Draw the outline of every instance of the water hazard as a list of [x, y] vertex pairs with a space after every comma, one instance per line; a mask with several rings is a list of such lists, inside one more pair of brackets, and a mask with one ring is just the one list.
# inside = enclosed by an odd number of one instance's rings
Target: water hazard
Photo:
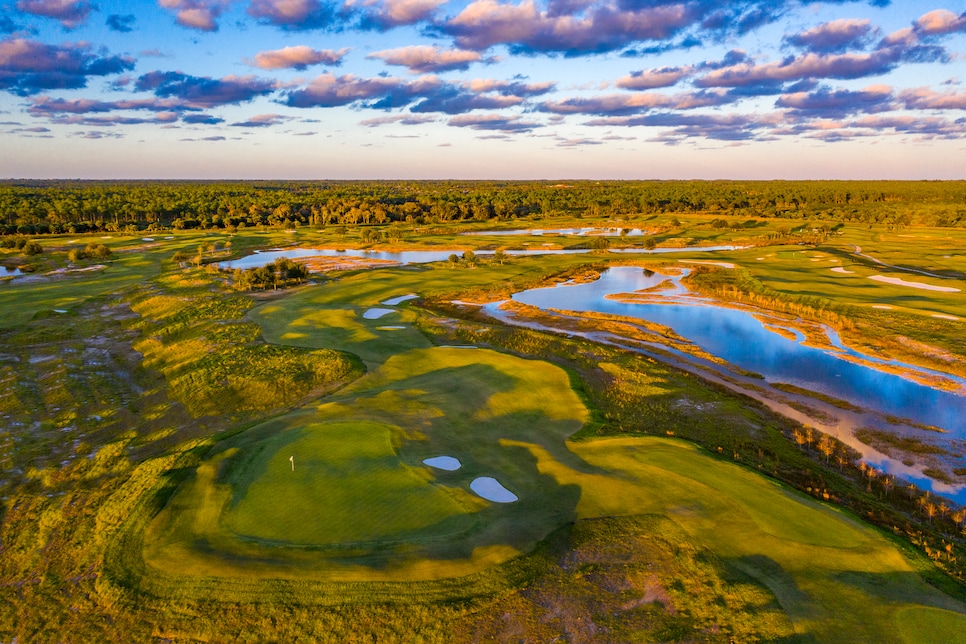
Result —
[[[763, 375], [768, 381], [789, 383], [838, 398], [887, 414], [946, 429], [957, 438], [966, 438], [966, 396], [930, 387], [891, 373], [841, 359], [843, 353], [876, 361], [855, 351], [839, 352], [810, 347], [771, 331], [749, 313], [693, 300], [685, 303], [672, 295], [666, 304], [629, 303], [608, 299], [604, 296], [651, 288], [666, 280], [668, 276], [649, 274], [637, 267], [616, 267], [608, 270], [596, 282], [535, 289], [513, 295], [514, 300], [537, 307], [598, 312], [644, 319], [671, 327], [677, 333], [712, 354], [740, 367]], [[895, 361], [879, 362], [915, 368]]]
[[[445, 261], [453, 254], [460, 255], [468, 249], [452, 249], [428, 251], [378, 251], [353, 249], [349, 250], [300, 248], [291, 248], [257, 252], [244, 258], [218, 263], [219, 268], [231, 270], [256, 268], [267, 265], [282, 257], [294, 260], [312, 257], [328, 257], [359, 258], [394, 262], [405, 265]], [[610, 252], [624, 253], [659, 254], [689, 252], [704, 252], [731, 251], [739, 248], [731, 245], [670, 248], [657, 248], [649, 251], [641, 248], [611, 249]], [[545, 249], [509, 250], [503, 251], [510, 256], [524, 256], [589, 253], [591, 249]], [[491, 255], [496, 251], [474, 250], [476, 255], [484, 257]]]

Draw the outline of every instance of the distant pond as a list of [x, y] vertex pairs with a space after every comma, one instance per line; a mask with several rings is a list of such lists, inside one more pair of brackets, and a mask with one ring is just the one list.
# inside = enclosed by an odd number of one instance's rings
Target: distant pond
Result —
[[[219, 263], [218, 268], [231, 270], [255, 268], [267, 265], [282, 257], [294, 260], [312, 257], [346, 257], [372, 259], [396, 262], [400, 264], [415, 264], [445, 261], [452, 254], [462, 255], [467, 249], [451, 249], [427, 251], [380, 251], [351, 249], [347, 250], [300, 248], [289, 248], [260, 251], [238, 259]], [[608, 252], [621, 253], [658, 254], [688, 252], [704, 252], [733, 251], [740, 247], [728, 245], [670, 248], [657, 248], [651, 251], [638, 248], [626, 249], [612, 249]], [[590, 249], [542, 249], [506, 250], [506, 254], [512, 256], [532, 256], [537, 255], [590, 253]], [[476, 255], [484, 257], [492, 255], [495, 251], [474, 250]]]

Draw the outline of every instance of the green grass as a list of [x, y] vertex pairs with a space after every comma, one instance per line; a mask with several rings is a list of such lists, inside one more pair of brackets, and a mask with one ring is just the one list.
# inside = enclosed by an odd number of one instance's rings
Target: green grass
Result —
[[309, 424], [268, 438], [256, 448], [263, 452], [257, 464], [249, 462], [230, 469], [224, 478], [234, 493], [234, 503], [224, 517], [226, 528], [241, 536], [270, 541], [308, 545], [322, 544], [342, 544], [404, 538], [410, 533], [422, 531], [452, 516], [466, 512], [466, 508], [440, 488], [430, 484], [428, 472], [406, 465], [399, 460], [392, 445], [394, 427], [371, 422]]
[[[562, 523], [573, 519], [576, 488], [563, 489], [536, 469], [528, 451], [503, 444], [505, 438], [525, 439], [544, 445], [563, 461], [580, 466], [564, 447], [565, 438], [579, 430], [589, 416], [562, 369], [551, 365], [484, 350], [433, 348], [402, 353], [321, 405], [294, 412], [222, 442], [160, 516], [148, 534], [147, 560], [171, 573], [185, 570], [185, 557], [202, 574], [246, 574], [242, 556], [251, 559], [250, 569], [274, 560], [277, 574], [338, 579], [405, 579], [473, 573], [525, 551]], [[494, 476], [521, 498], [519, 502], [505, 505], [486, 502], [469, 492], [470, 481], [482, 475]], [[457, 472], [434, 471], [421, 463], [426, 457], [452, 455], [464, 464]], [[301, 546], [324, 546], [308, 564]], [[194, 551], [183, 545], [201, 537], [210, 545]], [[339, 563], [351, 547], [356, 566]], [[287, 457], [296, 456], [294, 474]], [[221, 555], [209, 556], [210, 548], [220, 549]], [[359, 564], [369, 564], [369, 571], [357, 569]]]

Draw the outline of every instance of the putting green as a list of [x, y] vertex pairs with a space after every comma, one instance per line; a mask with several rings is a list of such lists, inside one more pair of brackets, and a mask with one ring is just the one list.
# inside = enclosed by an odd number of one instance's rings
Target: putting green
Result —
[[401, 462], [392, 446], [393, 427], [371, 422], [313, 424], [267, 440], [261, 460], [228, 470], [226, 479], [238, 499], [224, 515], [225, 527], [240, 536], [295, 544], [346, 543], [403, 537], [467, 510], [454, 497], [458, 490], [448, 494], [438, 486], [431, 485], [426, 474]]

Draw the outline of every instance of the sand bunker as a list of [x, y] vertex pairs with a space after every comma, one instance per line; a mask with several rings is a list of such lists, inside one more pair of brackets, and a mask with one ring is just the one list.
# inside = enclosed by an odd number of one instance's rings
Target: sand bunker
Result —
[[406, 328], [405, 326], [397, 325], [395, 326], [381, 326], [375, 328], [378, 330], [401, 330]]
[[727, 262], [720, 262], [700, 260], [682, 260], [681, 263], [690, 264], [696, 264], [713, 265], [722, 267], [728, 269], [735, 269], [735, 264]]
[[955, 321], [961, 319], [955, 316], [943, 314], [931, 314], [932, 317], [940, 319], [951, 320]]
[[891, 310], [895, 307], [889, 305], [881, 304], [874, 304], [873, 303], [872, 308], [877, 309]]
[[448, 471], [454, 471], [461, 468], [461, 462], [456, 458], [448, 456], [439, 456], [437, 457], [428, 458], [421, 461], [426, 465], [438, 469]]
[[473, 480], [470, 485], [472, 491], [481, 497], [487, 500], [498, 503], [511, 503], [517, 501], [518, 497], [507, 489], [498, 481], [491, 477], [480, 477]]
[[369, 308], [363, 315], [364, 319], [374, 320], [382, 317], [388, 314], [395, 312], [395, 309], [375, 308]]
[[856, 272], [845, 269], [844, 267], [834, 267], [830, 269], [833, 272], [844, 274], [853, 274]]
[[872, 275], [869, 279], [890, 284], [940, 292], [960, 292], [960, 289], [952, 287], [937, 286], [919, 282], [912, 282], [906, 281], [900, 278], [890, 277], [879, 275]]
[[418, 296], [414, 294], [408, 294], [388, 299], [380, 303], [390, 306], [395, 306], [405, 301], [417, 298]]

